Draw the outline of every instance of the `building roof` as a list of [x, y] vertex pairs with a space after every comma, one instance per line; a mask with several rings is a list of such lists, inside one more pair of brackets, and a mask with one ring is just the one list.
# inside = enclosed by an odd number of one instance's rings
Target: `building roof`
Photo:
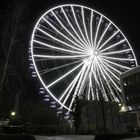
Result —
[[136, 67], [129, 70], [125, 72], [120, 75], [120, 78], [124, 78], [130, 75], [132, 75], [140, 72], [140, 65]]

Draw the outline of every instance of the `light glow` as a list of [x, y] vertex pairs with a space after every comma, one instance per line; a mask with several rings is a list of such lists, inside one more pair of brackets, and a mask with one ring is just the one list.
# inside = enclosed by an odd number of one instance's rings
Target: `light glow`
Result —
[[12, 111], [11, 114], [11, 116], [15, 116], [16, 114], [16, 112]]

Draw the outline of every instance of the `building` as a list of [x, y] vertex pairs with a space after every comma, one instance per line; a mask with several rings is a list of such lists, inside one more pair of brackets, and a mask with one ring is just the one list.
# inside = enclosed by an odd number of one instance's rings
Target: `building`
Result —
[[140, 66], [137, 67], [132, 69], [120, 75], [120, 83], [122, 92], [124, 107], [125, 105], [125, 110], [126, 112], [135, 113], [137, 117], [137, 125], [140, 129]]
[[139, 67], [133, 68], [133, 69], [126, 72], [120, 75], [120, 82], [122, 93], [124, 105], [127, 106], [131, 107], [132, 110], [140, 109], [140, 65]]
[[[118, 133], [119, 131], [121, 132], [124, 130], [128, 129], [132, 129], [136, 127], [137, 127], [136, 115], [133, 113], [121, 113], [119, 112], [121, 108], [118, 104], [119, 103], [114, 102], [110, 102], [104, 101], [104, 111], [106, 126], [105, 126], [107, 131], [109, 132], [111, 131], [112, 133], [117, 131]], [[103, 114], [102, 110], [101, 103], [100, 101], [90, 101], [86, 100], [82, 108], [81, 119], [80, 131], [83, 133], [87, 133], [87, 132], [92, 134], [95, 132], [102, 132], [104, 126], [103, 119]]]
[[[107, 130], [115, 131], [126, 130], [126, 129], [133, 130], [136, 128], [140, 128], [140, 66], [135, 68], [134, 68], [120, 75], [120, 83], [122, 92], [123, 102], [121, 105], [115, 102], [110, 102], [104, 101], [104, 106], [103, 104], [104, 109], [104, 113], [106, 122], [106, 126]], [[83, 108], [82, 106], [81, 123], [80, 130], [83, 132], [100, 132], [103, 128], [103, 114], [102, 110], [101, 101], [87, 101], [89, 100], [85, 101]], [[121, 108], [125, 107], [123, 108], [126, 108], [121, 112], [120, 113]]]

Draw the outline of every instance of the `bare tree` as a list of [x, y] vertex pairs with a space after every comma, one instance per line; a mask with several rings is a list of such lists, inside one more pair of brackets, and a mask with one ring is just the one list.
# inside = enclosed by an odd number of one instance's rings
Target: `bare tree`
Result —
[[11, 57], [12, 52], [15, 46], [17, 45], [15, 45], [19, 40], [17, 36], [18, 32], [18, 31], [21, 27], [20, 28], [20, 23], [22, 16], [23, 13], [25, 9], [26, 4], [20, 1], [14, 1], [14, 8], [13, 6], [14, 11], [6, 15], [2, 15], [6, 18], [1, 30], [1, 48], [0, 61], [1, 65], [0, 76], [0, 90], [1, 90], [3, 86], [6, 81], [6, 76], [8, 71], [9, 61]]
[[[18, 105], [20, 93], [20, 85], [22, 80], [19, 78], [21, 78], [19, 73], [17, 73], [15, 69], [20, 69], [15, 67], [19, 67], [18, 65], [14, 65], [13, 62], [16, 63], [17, 59], [15, 55], [16, 55], [15, 50], [18, 48], [16, 47], [22, 46], [22, 40], [20, 35], [23, 30], [24, 23], [22, 23], [24, 16], [23, 16], [27, 3], [26, 3], [21, 0], [14, 0], [9, 3], [10, 6], [9, 7], [7, 6], [5, 10], [7, 11], [6, 14], [2, 15], [1, 16], [0, 18], [2, 18], [2, 24], [0, 32], [1, 41], [0, 42], [0, 104], [1, 102], [0, 107], [2, 106], [3, 107], [5, 111], [4, 113], [11, 111], [9, 109], [12, 105], [13, 103], [13, 108], [17, 109], [18, 111]], [[11, 86], [9, 79], [13, 78], [16, 79], [12, 84], [14, 84], [12, 88], [10, 86], [9, 88], [9, 84]], [[10, 95], [11, 94], [12, 94], [14, 99], [9, 99]], [[0, 111], [0, 117], [2, 116]], [[19, 82], [14, 82], [17, 81]]]

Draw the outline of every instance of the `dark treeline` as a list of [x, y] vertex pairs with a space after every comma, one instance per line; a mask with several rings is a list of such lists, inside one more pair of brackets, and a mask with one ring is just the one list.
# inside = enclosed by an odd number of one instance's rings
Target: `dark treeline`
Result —
[[[40, 133], [38, 132], [47, 133], [56, 133], [57, 130], [61, 130], [61, 132], [66, 131], [67, 123], [61, 118], [63, 117], [58, 118], [56, 114], [56, 110], [50, 108], [49, 104], [45, 103], [42, 96], [38, 94], [40, 85], [39, 86], [39, 81], [31, 76], [30, 63], [28, 59], [29, 55], [28, 51], [30, 46], [30, 42], [32, 31], [36, 21], [40, 15], [37, 14], [39, 10], [36, 5], [33, 5], [33, 1], [12, 0], [8, 3], [3, 4], [0, 11], [0, 52], [0, 122], [9, 119], [10, 121], [9, 125], [21, 125], [25, 126], [26, 132], [35, 133]], [[16, 113], [16, 117], [12, 117], [10, 113], [13, 111], [17, 112]], [[42, 129], [42, 131], [38, 131], [38, 129]]]

